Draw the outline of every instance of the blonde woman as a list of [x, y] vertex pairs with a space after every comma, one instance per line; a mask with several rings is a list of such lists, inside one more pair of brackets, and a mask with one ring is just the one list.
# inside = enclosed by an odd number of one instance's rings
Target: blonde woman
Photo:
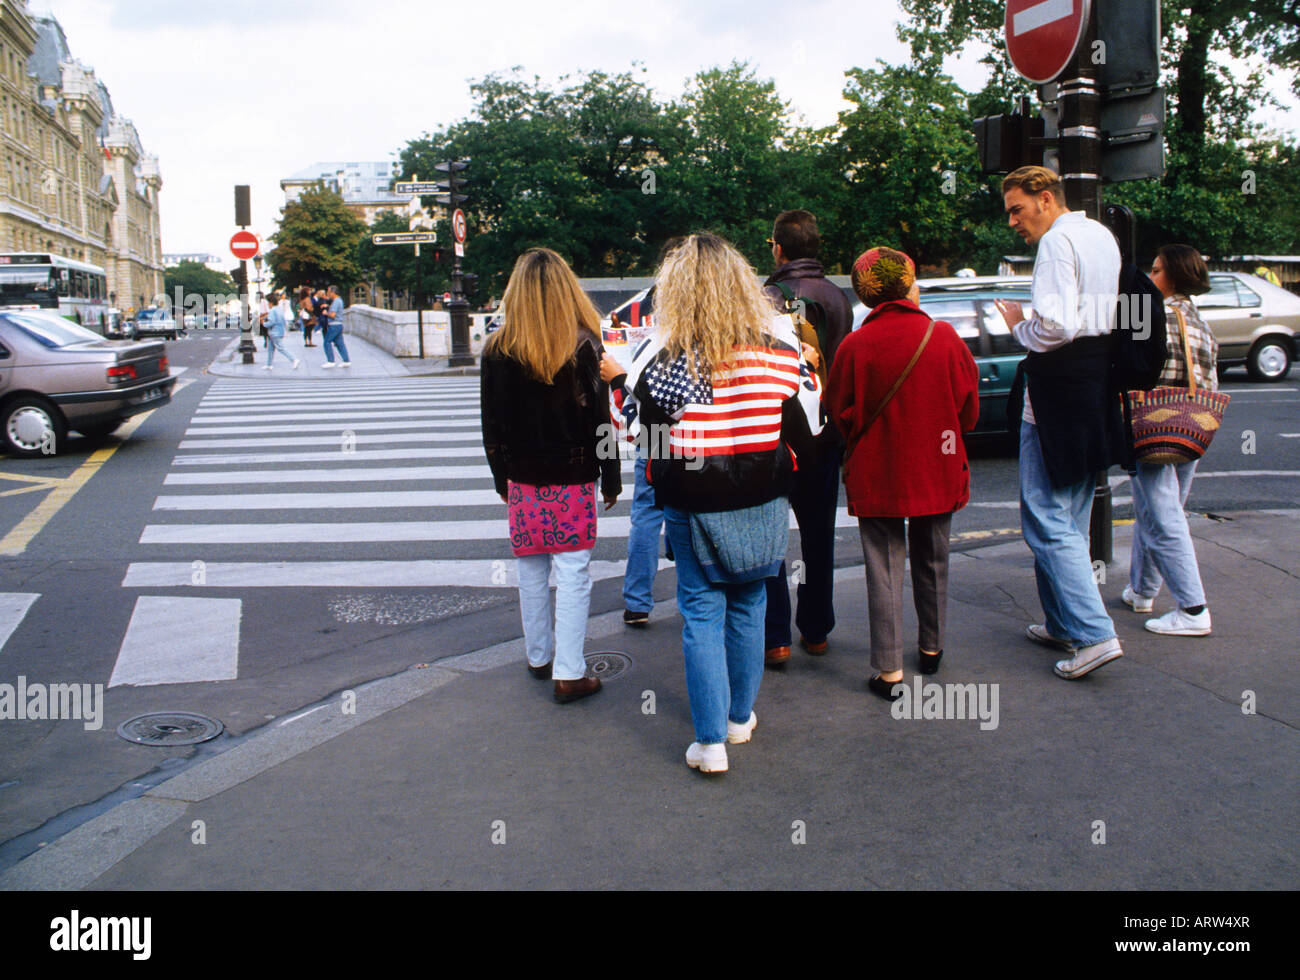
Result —
[[[606, 510], [613, 506], [622, 488], [617, 453], [598, 458], [597, 446], [608, 420], [608, 390], [599, 373], [598, 315], [565, 261], [551, 249], [530, 249], [517, 259], [502, 302], [503, 326], [486, 343], [481, 362], [481, 410], [484, 445], [497, 492], [508, 506], [512, 550], [517, 558], [520, 607], [530, 673], [539, 679], [553, 679], [555, 700], [564, 704], [593, 694], [602, 687], [599, 678], [587, 677], [583, 652], [591, 588], [589, 564], [596, 537], [595, 483], [599, 477]], [[553, 567], [558, 581], [553, 623], [548, 579]]]
[[[753, 709], [764, 670], [765, 579], [777, 573], [788, 547], [788, 493], [794, 465], [789, 439], [798, 453], [820, 429], [820, 385], [803, 357], [792, 319], [777, 314], [762, 292], [756, 271], [729, 243], [711, 234], [691, 235], [665, 256], [655, 280], [656, 333], [635, 352], [627, 383], [649, 454], [647, 477], [664, 512], [666, 531], [676, 562], [678, 607], [684, 621], [682, 637], [686, 679], [696, 740], [686, 751], [687, 765], [709, 774], [728, 770], [727, 745], [748, 742], [758, 722]], [[784, 412], [792, 398], [802, 411]]]

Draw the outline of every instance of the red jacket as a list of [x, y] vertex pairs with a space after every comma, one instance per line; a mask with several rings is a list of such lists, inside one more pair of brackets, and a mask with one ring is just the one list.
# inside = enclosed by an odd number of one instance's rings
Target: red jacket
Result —
[[872, 517], [906, 517], [952, 513], [969, 501], [969, 467], [961, 434], [973, 428], [978, 418], [978, 372], [969, 349], [948, 322], [937, 321], [927, 348], [884, 411], [864, 434], [865, 423], [909, 363], [925, 334], [930, 318], [906, 300], [884, 303], [874, 309], [859, 329], [843, 341], [833, 362], [827, 397], [830, 416], [846, 439], [846, 491], [850, 515]]

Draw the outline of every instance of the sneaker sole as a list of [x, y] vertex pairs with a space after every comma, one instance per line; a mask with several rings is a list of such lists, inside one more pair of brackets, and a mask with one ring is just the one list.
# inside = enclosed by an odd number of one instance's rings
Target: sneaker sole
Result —
[[1110, 662], [1123, 656], [1122, 650], [1117, 650], [1110, 654], [1100, 657], [1084, 668], [1071, 673], [1064, 672], [1054, 665], [1054, 673], [1058, 676], [1065, 679], [1077, 679], [1083, 677]]
[[725, 765], [720, 767], [710, 767], [700, 762], [693, 762], [686, 760], [689, 767], [703, 773], [707, 773], [711, 774], [727, 772], [729, 767]]
[[1196, 630], [1189, 629], [1175, 630], [1165, 630], [1153, 629], [1148, 625], [1144, 624], [1144, 628], [1148, 631], [1158, 635], [1177, 636], [1207, 636], [1211, 634], [1212, 629]]
[[1030, 632], [1026, 628], [1025, 637], [1039, 645], [1047, 648], [1067, 653], [1076, 653], [1078, 649], [1067, 642], [1051, 637], [1041, 637]]
[[756, 725], [743, 735], [733, 735], [729, 732], [726, 739], [728, 744], [745, 744], [751, 740], [753, 732], [756, 728]]

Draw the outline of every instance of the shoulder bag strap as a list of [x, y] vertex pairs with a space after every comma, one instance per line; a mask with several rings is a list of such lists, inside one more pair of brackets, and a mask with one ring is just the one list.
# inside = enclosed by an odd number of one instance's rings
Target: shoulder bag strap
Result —
[[862, 434], [866, 432], [887, 406], [910, 374], [922, 355], [934, 331], [935, 320], [931, 319], [926, 332], [919, 346], [893, 386], [877, 406], [863, 427]]
[[1179, 323], [1182, 340], [1182, 346], [1187, 368], [1189, 393], [1194, 394], [1197, 388], [1195, 368], [1191, 353], [1186, 320], [1182, 311], [1175, 305], [1174, 310]]

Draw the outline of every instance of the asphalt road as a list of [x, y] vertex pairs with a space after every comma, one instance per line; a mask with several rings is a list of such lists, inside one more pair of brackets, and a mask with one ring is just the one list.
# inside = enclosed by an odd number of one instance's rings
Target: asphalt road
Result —
[[[238, 334], [200, 331], [167, 346], [174, 367], [186, 369], [171, 403], [151, 412], [129, 436], [96, 444], [74, 437], [60, 458], [0, 459], [0, 536], [10, 552], [0, 560], [0, 621], [1, 683], [29, 682], [106, 684], [102, 729], [89, 734], [76, 722], [0, 721], [0, 867], [9, 841], [45, 825], [43, 833], [106, 801], [121, 787], [160, 779], [174, 763], [205, 749], [134, 746], [113, 734], [117, 724], [144, 712], [183, 709], [218, 718], [235, 737], [365, 681], [509, 639], [520, 631], [506, 540], [492, 531], [502, 519], [500, 502], [485, 498], [477, 431], [476, 378], [340, 379], [335, 391], [303, 398], [293, 380], [218, 381], [202, 370]], [[1298, 368], [1283, 385], [1255, 385], [1236, 372], [1224, 380], [1233, 404], [1192, 492], [1189, 509], [1203, 513], [1294, 507], [1300, 476], [1300, 372]], [[1018, 533], [1016, 461], [997, 445], [972, 448], [973, 503], [953, 521], [958, 550]], [[618, 567], [626, 538], [611, 534], [597, 544], [595, 563], [608, 562], [593, 591], [592, 615], [622, 608]], [[837, 564], [861, 563], [856, 529], [845, 525], [838, 533]], [[1125, 477], [1113, 477], [1117, 520], [1131, 516]], [[631, 482], [623, 500], [602, 519], [611, 530], [628, 515]], [[429, 479], [401, 479], [395, 468], [423, 465], [439, 468]], [[167, 671], [212, 671], [208, 679], [161, 682]], [[340, 443], [336, 412], [350, 412], [353, 444]], [[656, 582], [657, 598], [672, 597], [670, 572]], [[284, 461], [267, 463], [266, 453], [284, 453]], [[438, 498], [394, 496], [433, 492]]]

